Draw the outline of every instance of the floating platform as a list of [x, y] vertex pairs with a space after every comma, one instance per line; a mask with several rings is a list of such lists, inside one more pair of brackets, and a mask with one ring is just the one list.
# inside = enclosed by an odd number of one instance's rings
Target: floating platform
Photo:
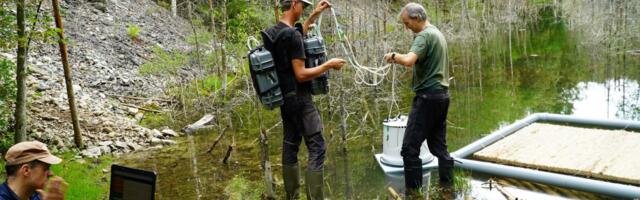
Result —
[[[455, 166], [472, 171], [572, 189], [602, 194], [627, 199], [640, 199], [640, 140], [640, 122], [624, 120], [605, 120], [544, 113], [536, 113], [502, 128], [452, 153], [451, 156], [456, 160]], [[373, 156], [386, 174], [403, 173], [403, 167], [386, 163], [383, 157], [387, 155], [383, 153]], [[437, 169], [437, 158], [423, 164], [423, 170]]]
[[534, 123], [525, 127], [487, 147], [473, 154], [471, 158], [497, 163], [581, 176], [631, 184], [640, 185], [640, 133], [623, 130], [609, 130], [598, 128], [588, 128], [540, 123]]
[[[633, 144], [640, 144], [636, 134], [631, 132], [640, 130], [640, 122], [624, 120], [607, 120], [543, 113], [536, 113], [502, 128], [452, 153], [452, 157], [456, 159], [456, 167], [484, 173], [590, 192], [598, 193], [620, 198], [633, 199], [640, 199], [640, 186], [631, 183], [637, 183], [637, 178], [633, 178], [638, 172], [640, 151]], [[472, 159], [476, 157], [495, 160], [491, 162]], [[592, 179], [597, 176], [608, 180], [600, 179]]]

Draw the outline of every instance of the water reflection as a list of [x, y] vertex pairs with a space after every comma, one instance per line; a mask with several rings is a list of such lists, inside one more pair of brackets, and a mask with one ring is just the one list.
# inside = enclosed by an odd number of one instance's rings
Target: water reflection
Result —
[[573, 105], [573, 111], [572, 115], [584, 117], [591, 117], [609, 119], [639, 120], [640, 114], [639, 110], [640, 102], [639, 94], [640, 88], [637, 81], [625, 79], [617, 80], [612, 79], [603, 83], [589, 82], [581, 82], [575, 87], [578, 92], [578, 98], [571, 102]]
[[[404, 194], [406, 190], [405, 183], [404, 175], [400, 173], [401, 174], [395, 174], [391, 173], [389, 174], [385, 174], [386, 187], [391, 187], [397, 192], [400, 194]], [[424, 172], [423, 175], [423, 186], [422, 191], [429, 191], [429, 189], [431, 178], [431, 173], [433, 172]]]

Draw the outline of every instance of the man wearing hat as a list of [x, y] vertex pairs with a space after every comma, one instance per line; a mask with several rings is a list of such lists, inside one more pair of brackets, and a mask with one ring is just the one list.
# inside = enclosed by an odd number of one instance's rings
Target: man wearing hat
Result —
[[16, 144], [9, 149], [5, 156], [5, 168], [7, 176], [7, 180], [0, 187], [0, 200], [59, 200], [64, 199], [64, 192], [66, 185], [62, 179], [57, 177], [51, 181], [47, 187], [47, 192], [44, 191], [45, 185], [53, 174], [50, 169], [50, 165], [54, 164], [58, 164], [63, 160], [51, 154], [45, 144], [37, 141], [30, 141]]
[[305, 8], [311, 5], [310, 0], [280, 0], [280, 7], [283, 14], [276, 25], [263, 31], [274, 42], [266, 48], [272, 53], [277, 70], [280, 88], [284, 97], [284, 102], [280, 109], [283, 125], [283, 148], [282, 152], [283, 176], [286, 199], [298, 199], [300, 183], [300, 170], [297, 155], [303, 138], [308, 151], [308, 165], [306, 173], [307, 200], [324, 199], [323, 192], [323, 169], [326, 149], [322, 131], [323, 126], [318, 112], [312, 99], [309, 81], [321, 75], [330, 69], [339, 70], [347, 62], [342, 59], [331, 59], [319, 66], [312, 68], [305, 68], [305, 62], [306, 58], [303, 37], [308, 32], [309, 28], [321, 14], [325, 10], [331, 7], [330, 1], [324, 0], [320, 1], [307, 20], [302, 24], [295, 24], [300, 18]]

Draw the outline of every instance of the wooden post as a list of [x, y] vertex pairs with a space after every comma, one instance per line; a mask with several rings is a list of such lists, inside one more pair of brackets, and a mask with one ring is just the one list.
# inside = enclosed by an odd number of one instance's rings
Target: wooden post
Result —
[[78, 120], [75, 103], [71, 71], [70, 67], [68, 63], [67, 54], [67, 48], [64, 39], [64, 29], [62, 21], [59, 10], [58, 0], [52, 0], [52, 4], [55, 20], [56, 26], [59, 30], [58, 34], [59, 38], [58, 42], [64, 70], [65, 82], [67, 91], [69, 106], [71, 114], [73, 126], [74, 134], [74, 140], [76, 147], [80, 148], [84, 148], [79, 127]]

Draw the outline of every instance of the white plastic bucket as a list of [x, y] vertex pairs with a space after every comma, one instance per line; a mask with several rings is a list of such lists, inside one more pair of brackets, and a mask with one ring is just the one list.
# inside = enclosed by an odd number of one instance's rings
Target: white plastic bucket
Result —
[[[401, 155], [401, 150], [406, 127], [407, 126], [408, 116], [400, 116], [396, 118], [387, 119], [383, 124], [384, 125], [383, 132], [383, 154], [381, 158], [381, 162], [388, 165], [397, 166], [403, 166], [403, 159]], [[429, 152], [426, 141], [422, 143], [420, 151], [420, 158], [423, 164], [428, 163], [432, 161], [434, 156]]]

